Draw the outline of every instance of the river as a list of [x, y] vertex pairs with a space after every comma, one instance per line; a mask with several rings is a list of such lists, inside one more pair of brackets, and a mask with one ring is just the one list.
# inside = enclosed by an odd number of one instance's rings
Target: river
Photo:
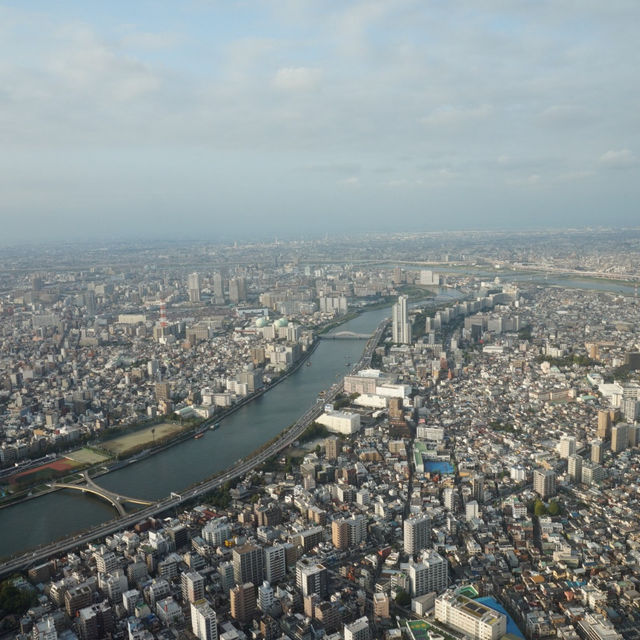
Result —
[[[329, 387], [347, 373], [350, 365], [359, 359], [366, 344], [364, 340], [322, 340], [309, 361], [280, 384], [222, 421], [217, 431], [207, 431], [202, 439], [189, 439], [154, 455], [98, 478], [97, 483], [110, 490], [126, 495], [147, 499], [159, 499], [188, 486], [232, 465], [234, 461], [246, 456], [294, 422], [317, 398], [319, 392]], [[0, 510], [0, 557], [7, 556], [65, 536], [113, 518], [115, 513], [112, 507], [98, 498], [74, 492], [58, 491]], [[351, 331], [357, 333], [372, 333], [381, 321], [390, 314], [389, 307], [366, 312], [338, 327], [335, 331]]]

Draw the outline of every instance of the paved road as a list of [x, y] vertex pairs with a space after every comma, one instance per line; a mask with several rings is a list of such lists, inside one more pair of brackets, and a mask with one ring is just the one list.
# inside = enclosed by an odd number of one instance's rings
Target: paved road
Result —
[[[292, 427], [284, 432], [264, 449], [252, 457], [238, 460], [234, 465], [223, 473], [191, 487], [180, 494], [172, 493], [171, 496], [135, 512], [99, 525], [83, 533], [46, 545], [28, 553], [23, 554], [0, 564], [0, 578], [45, 561], [50, 557], [61, 554], [122, 529], [129, 528], [147, 518], [177, 507], [187, 501], [217, 489], [229, 481], [244, 475], [293, 443], [324, 410], [324, 403], [333, 401], [342, 389], [342, 383], [336, 383], [327, 391], [324, 398], [319, 400], [302, 415]], [[362, 356], [351, 371], [356, 371], [370, 366], [373, 353], [388, 323], [386, 319], [378, 328], [366, 345]]]

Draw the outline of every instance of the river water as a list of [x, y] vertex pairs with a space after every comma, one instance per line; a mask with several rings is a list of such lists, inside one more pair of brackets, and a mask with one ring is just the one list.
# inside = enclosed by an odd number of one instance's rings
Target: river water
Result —
[[[145, 499], [161, 499], [232, 465], [234, 461], [246, 456], [289, 426], [316, 401], [319, 393], [341, 379], [360, 357], [366, 344], [364, 340], [322, 340], [310, 358], [310, 366], [305, 365], [274, 388], [225, 419], [216, 431], [207, 431], [203, 438], [187, 440], [159, 453], [98, 478], [98, 485], [122, 494]], [[74, 492], [59, 491], [0, 510], [0, 557], [16, 553], [65, 536], [113, 518], [116, 514], [112, 507], [98, 498]], [[335, 331], [351, 331], [357, 333], [372, 333], [381, 321], [390, 315], [389, 307], [366, 312], [338, 327]]]

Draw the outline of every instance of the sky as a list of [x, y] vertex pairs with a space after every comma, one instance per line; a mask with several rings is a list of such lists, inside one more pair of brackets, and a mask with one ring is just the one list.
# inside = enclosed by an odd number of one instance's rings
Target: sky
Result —
[[639, 225], [640, 165], [640, 3], [636, 0], [369, 0], [246, 0], [27, 1], [0, 2], [0, 244], [132, 237], [237, 240], [359, 232]]

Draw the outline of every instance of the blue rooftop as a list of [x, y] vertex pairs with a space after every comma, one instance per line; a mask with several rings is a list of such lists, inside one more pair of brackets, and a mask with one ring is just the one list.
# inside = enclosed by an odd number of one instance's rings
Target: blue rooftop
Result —
[[504, 614], [507, 618], [507, 632], [524, 640], [524, 636], [519, 629], [511, 617], [500, 603], [494, 597], [483, 597], [481, 598], [477, 598], [477, 601], [493, 609], [494, 610]]

